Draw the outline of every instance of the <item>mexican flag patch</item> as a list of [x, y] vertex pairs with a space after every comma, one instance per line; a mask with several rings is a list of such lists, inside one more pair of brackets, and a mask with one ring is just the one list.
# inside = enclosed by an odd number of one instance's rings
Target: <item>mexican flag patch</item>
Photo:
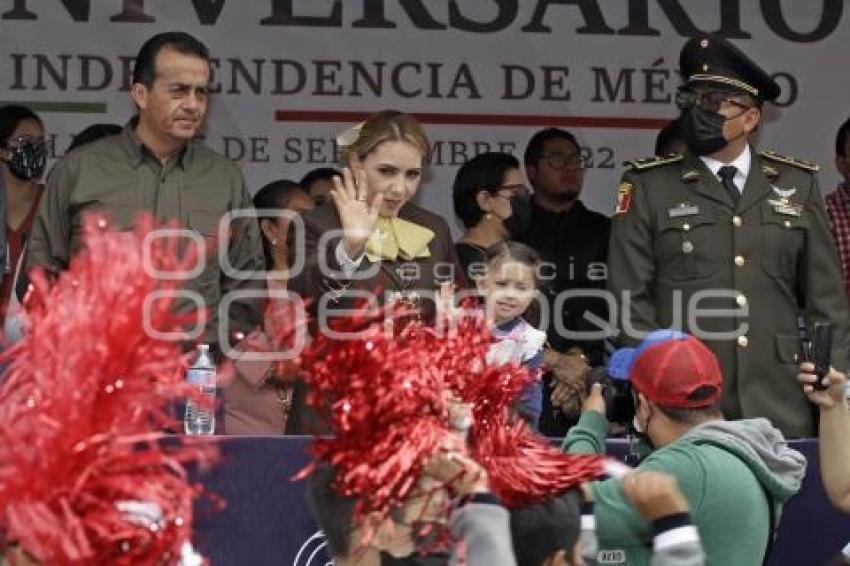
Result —
[[628, 182], [623, 182], [618, 186], [617, 193], [617, 200], [615, 214], [627, 213], [631, 203], [634, 186]]

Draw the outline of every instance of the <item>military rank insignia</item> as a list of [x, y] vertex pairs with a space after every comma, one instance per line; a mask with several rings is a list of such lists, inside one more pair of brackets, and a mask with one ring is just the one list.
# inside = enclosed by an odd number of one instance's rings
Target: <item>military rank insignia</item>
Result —
[[618, 186], [617, 193], [617, 200], [615, 214], [622, 214], [627, 212], [630, 206], [632, 198], [634, 187], [630, 182], [623, 182]]
[[769, 199], [766, 201], [773, 207], [775, 212], [781, 215], [799, 217], [802, 215], [803, 207], [801, 204], [793, 203], [787, 198], [783, 198], [779, 200]]
[[788, 199], [793, 196], [796, 192], [796, 186], [789, 189], [779, 189], [776, 185], [771, 185], [772, 190], [782, 199]]

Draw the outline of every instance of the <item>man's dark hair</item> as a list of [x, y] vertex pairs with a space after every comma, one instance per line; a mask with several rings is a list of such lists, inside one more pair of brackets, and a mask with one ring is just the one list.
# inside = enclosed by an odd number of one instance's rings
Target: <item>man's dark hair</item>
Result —
[[308, 490], [307, 494], [308, 502], [313, 517], [324, 534], [331, 554], [336, 557], [348, 557], [351, 545], [351, 536], [356, 498], [340, 495], [334, 486], [335, 471], [330, 465], [320, 464], [308, 479]]
[[568, 141], [579, 148], [579, 144], [575, 136], [571, 133], [562, 129], [553, 127], [538, 131], [532, 137], [526, 147], [524, 154], [524, 163], [527, 168], [537, 163], [542, 158], [545, 143], [550, 140], [557, 139], [563, 139]]
[[[303, 190], [302, 186], [294, 181], [286, 179], [282, 179], [267, 183], [256, 192], [253, 198], [253, 206], [258, 209], [263, 208], [267, 209], [282, 208], [287, 208], [296, 190]], [[277, 217], [260, 214], [257, 218], [267, 218], [272, 219]]]
[[93, 142], [105, 137], [121, 134], [122, 128], [119, 124], [103, 123], [97, 123], [89, 126], [75, 135], [66, 152], [69, 152], [79, 147]]
[[[722, 418], [723, 414], [721, 409], [721, 405], [719, 401], [703, 407], [689, 408], [677, 408], [661, 405], [647, 397], [666, 417], [676, 422], [691, 425], [695, 425], [710, 419]], [[715, 396], [718, 393], [715, 387], [708, 385], [704, 385], [697, 388], [687, 396], [690, 401], [697, 401], [706, 400]], [[632, 392], [634, 401], [634, 406], [638, 407], [638, 393], [636, 389], [632, 388]]]
[[721, 418], [723, 415], [720, 406], [720, 402], [707, 407], [691, 408], [687, 409], [677, 408], [673, 408], [657, 405], [658, 409], [668, 418], [676, 422], [691, 425], [696, 425], [706, 421]]
[[673, 147], [676, 142], [684, 143], [684, 140], [680, 125], [678, 120], [672, 120], [658, 132], [655, 143], [655, 156], [665, 156], [673, 153]]
[[315, 182], [321, 180], [330, 180], [335, 176], [341, 176], [341, 173], [336, 169], [328, 167], [323, 167], [314, 169], [305, 174], [300, 181], [299, 184], [305, 191], [309, 192], [311, 185]]
[[502, 186], [505, 173], [512, 169], [519, 169], [520, 165], [516, 157], [506, 153], [494, 152], [480, 154], [466, 162], [457, 172], [453, 187], [453, 200], [455, 213], [466, 228], [471, 228], [478, 224], [484, 213], [477, 201], [478, 192], [485, 191], [492, 192]]
[[523, 508], [515, 509], [510, 512], [510, 523], [511, 535], [517, 566], [541, 566], [543, 562], [559, 550], [565, 550], [568, 559], [572, 559], [572, 551], [580, 536], [580, 522], [579, 497], [574, 489], [562, 495]]
[[[298, 190], [302, 190], [302, 186], [293, 181], [284, 179], [271, 182], [265, 185], [257, 191], [253, 198], [253, 204], [255, 209], [281, 209], [288, 208], [294, 194]], [[261, 229], [261, 240], [266, 263], [266, 268], [271, 269], [273, 265], [273, 257], [270, 243]], [[257, 217], [258, 222], [263, 219], [276, 220], [279, 216], [266, 213], [258, 213]]]
[[156, 59], [161, 50], [168, 48], [184, 55], [194, 56], [209, 62], [209, 51], [206, 45], [188, 33], [182, 32], [165, 32], [153, 36], [144, 43], [137, 54], [133, 71], [132, 82], [141, 84], [150, 89], [153, 85], [156, 75]]
[[0, 107], [0, 147], [5, 147], [9, 138], [15, 131], [18, 126], [23, 120], [30, 119], [36, 122], [43, 128], [43, 122], [40, 117], [27, 107], [18, 105], [8, 105]]
[[850, 117], [840, 126], [836, 137], [835, 148], [836, 156], [846, 157], [846, 150], [848, 135], [850, 132]]

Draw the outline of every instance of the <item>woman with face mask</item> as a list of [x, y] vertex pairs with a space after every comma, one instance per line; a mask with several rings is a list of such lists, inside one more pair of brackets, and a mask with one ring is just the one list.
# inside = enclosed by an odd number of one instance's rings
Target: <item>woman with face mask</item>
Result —
[[6, 215], [5, 222], [7, 251], [0, 291], [0, 320], [5, 321], [9, 303], [13, 292], [36, 210], [44, 189], [41, 179], [45, 169], [48, 153], [43, 122], [33, 111], [21, 106], [9, 105], [0, 107], [0, 168], [6, 192]]
[[531, 220], [531, 199], [529, 189], [525, 186], [519, 162], [515, 157], [506, 153], [490, 152], [480, 154], [467, 162], [458, 170], [453, 187], [453, 199], [455, 213], [464, 225], [466, 230], [462, 238], [455, 245], [456, 252], [466, 275], [471, 280], [482, 274], [485, 266], [485, 250], [493, 245], [509, 240], [516, 239], [529, 228]]

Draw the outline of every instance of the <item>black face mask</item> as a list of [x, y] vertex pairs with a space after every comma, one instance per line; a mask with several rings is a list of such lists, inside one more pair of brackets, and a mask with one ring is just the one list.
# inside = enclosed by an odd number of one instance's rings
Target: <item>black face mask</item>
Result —
[[502, 221], [503, 225], [507, 231], [511, 239], [515, 239], [526, 232], [530, 228], [532, 220], [532, 213], [531, 198], [529, 194], [525, 193], [512, 195], [509, 200], [511, 208], [511, 215]]
[[19, 146], [8, 149], [11, 155], [7, 163], [12, 174], [16, 177], [22, 180], [29, 180], [41, 177], [45, 169], [47, 158], [47, 152], [44, 143], [36, 142], [27, 142]]
[[719, 113], [705, 110], [695, 107], [683, 109], [679, 121], [683, 137], [689, 149], [696, 155], [710, 155], [724, 148], [728, 143], [723, 134], [723, 126], [725, 122], [725, 117]]

